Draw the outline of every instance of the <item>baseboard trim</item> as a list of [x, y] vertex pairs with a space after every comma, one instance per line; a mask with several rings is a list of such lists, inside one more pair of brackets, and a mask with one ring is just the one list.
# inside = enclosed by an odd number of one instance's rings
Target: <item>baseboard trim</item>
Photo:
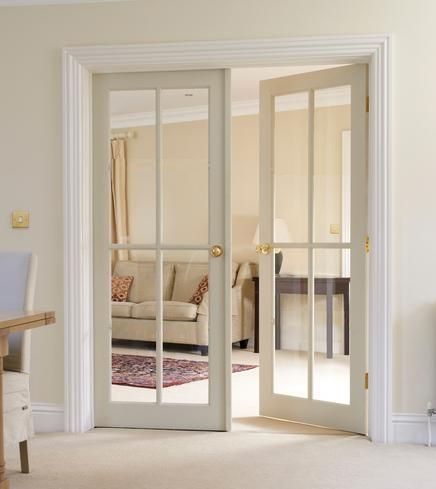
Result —
[[[428, 426], [427, 428], [428, 419], [425, 414], [392, 414], [392, 443], [408, 443], [426, 445], [428, 441]], [[436, 446], [436, 416], [432, 416], [431, 421], [432, 438], [434, 446]]]
[[35, 433], [52, 432], [64, 432], [64, 405], [45, 403], [32, 403], [32, 411]]
[[[392, 443], [406, 443], [426, 445], [428, 441], [427, 426], [427, 416], [424, 414], [392, 414]], [[42, 403], [32, 403], [32, 411], [35, 433], [52, 432], [64, 432], [64, 406], [60, 404]], [[431, 418], [432, 432], [432, 437], [434, 445], [436, 446], [436, 415]]]

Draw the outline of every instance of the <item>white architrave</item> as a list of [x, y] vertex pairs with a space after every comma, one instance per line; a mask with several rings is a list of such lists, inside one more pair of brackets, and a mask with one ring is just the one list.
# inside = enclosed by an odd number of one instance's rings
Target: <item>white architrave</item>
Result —
[[374, 442], [389, 442], [391, 438], [391, 380], [390, 275], [389, 251], [390, 241], [390, 190], [389, 185], [390, 163], [390, 37], [386, 35], [340, 36], [233, 41], [191, 42], [156, 44], [79, 47], [65, 48], [63, 53], [64, 93], [64, 228], [65, 332], [65, 430], [72, 432], [83, 432], [93, 427], [93, 314], [92, 291], [92, 176], [91, 139], [91, 79], [93, 73], [145, 71], [165, 71], [216, 68], [235, 68], [261, 66], [318, 64], [369, 63], [370, 92], [369, 135], [369, 233], [371, 240], [369, 284], [369, 435]]

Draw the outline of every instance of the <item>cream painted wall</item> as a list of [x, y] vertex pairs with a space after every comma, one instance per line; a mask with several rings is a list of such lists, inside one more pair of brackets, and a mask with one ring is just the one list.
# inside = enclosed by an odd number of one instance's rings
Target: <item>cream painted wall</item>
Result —
[[[2, 63], [0, 129], [2, 141], [2, 156], [0, 166], [0, 249], [32, 249], [40, 256], [40, 268], [36, 306], [56, 308], [58, 325], [34, 332], [32, 397], [35, 402], [63, 402], [62, 268], [62, 174], [61, 47], [76, 45], [236, 39], [343, 34], [392, 33], [394, 44], [392, 80], [392, 241], [391, 247], [394, 350], [394, 412], [423, 413], [428, 399], [436, 403], [436, 284], [434, 243], [436, 239], [436, 205], [434, 187], [436, 179], [436, 148], [434, 134], [436, 123], [436, 66], [434, 62], [436, 3], [432, 0], [329, 0], [277, 0], [271, 3], [264, 0], [224, 0], [220, 1], [188, 0], [177, 2], [169, 0], [140, 0], [130, 2], [76, 6], [0, 8], [0, 58]], [[31, 212], [31, 229], [19, 233], [10, 228], [9, 213], [13, 208], [28, 208]]]

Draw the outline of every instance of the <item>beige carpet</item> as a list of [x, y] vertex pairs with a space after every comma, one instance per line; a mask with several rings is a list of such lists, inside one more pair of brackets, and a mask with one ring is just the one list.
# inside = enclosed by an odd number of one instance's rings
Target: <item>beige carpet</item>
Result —
[[372, 444], [363, 437], [354, 436], [235, 432], [229, 433], [151, 431], [136, 430], [97, 429], [84, 435], [53, 434], [37, 436], [32, 442], [31, 449], [32, 472], [29, 476], [18, 473], [18, 455], [8, 451], [7, 463], [12, 489], [248, 489], [428, 489], [436, 487], [436, 449], [404, 445], [384, 446]]

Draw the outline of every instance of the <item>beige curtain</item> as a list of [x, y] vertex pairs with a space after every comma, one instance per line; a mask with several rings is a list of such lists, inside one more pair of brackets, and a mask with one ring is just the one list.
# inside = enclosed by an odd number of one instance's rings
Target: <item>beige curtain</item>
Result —
[[[112, 171], [111, 179], [112, 187], [112, 239], [113, 243], [122, 244], [128, 243], [128, 221], [127, 192], [127, 167], [126, 158], [125, 141], [121, 139], [115, 139], [111, 141]], [[129, 260], [129, 250], [118, 250], [113, 257], [115, 261], [120, 260]]]

